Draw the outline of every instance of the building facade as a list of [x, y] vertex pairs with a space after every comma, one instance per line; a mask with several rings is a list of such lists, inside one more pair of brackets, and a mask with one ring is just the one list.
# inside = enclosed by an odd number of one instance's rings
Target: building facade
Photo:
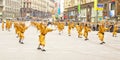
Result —
[[[91, 19], [93, 19], [95, 16], [92, 16], [96, 14], [92, 11], [95, 10], [93, 8], [94, 4], [93, 1], [95, 0], [69, 0], [69, 3], [67, 0], [64, 2], [64, 6], [65, 12], [64, 10], [65, 14], [65, 16], [66, 14], [69, 20], [80, 21], [91, 21]], [[78, 12], [78, 7], [79, 3], [81, 5], [80, 10], [82, 11]], [[93, 15], [91, 14], [94, 13]], [[92, 18], [92, 17], [93, 17], [93, 18]]]
[[77, 7], [79, 3], [80, 5], [80, 0], [64, 0], [64, 16], [66, 16], [68, 17], [64, 19], [75, 20], [77, 20], [77, 16], [78, 14]]
[[[120, 20], [120, 6], [119, 8], [120, 4], [120, 0], [98, 0], [98, 4], [102, 4], [103, 6], [103, 10], [94, 10], [94, 0], [74, 0], [76, 1], [72, 0], [67, 1], [69, 0], [65, 0], [64, 5], [64, 10], [65, 8], [64, 14], [67, 15], [68, 18], [67, 19], [71, 20], [69, 19], [80, 21], [78, 20], [82, 21], [93, 22], [97, 22], [105, 19], [110, 20]], [[78, 4], [82, 5], [81, 6], [81, 9], [79, 10], [81, 10], [79, 14], [78, 13]], [[77, 1], [77, 3], [74, 2]], [[76, 18], [78, 19], [75, 19]]]
[[20, 17], [20, 0], [0, 0], [0, 18], [7, 19], [13, 18]]
[[109, 20], [118, 20], [116, 21], [120, 20], [120, 6], [119, 8], [120, 4], [120, 0], [98, 0], [99, 3], [104, 5], [103, 12], [102, 11], [103, 15], [103, 18], [107, 18]]
[[21, 5], [22, 3], [21, 12], [21, 16], [24, 17], [29, 16], [41, 18], [50, 18], [52, 16], [51, 11], [52, 13], [52, 9], [54, 9], [54, 0], [22, 0], [21, 3], [22, 1]]

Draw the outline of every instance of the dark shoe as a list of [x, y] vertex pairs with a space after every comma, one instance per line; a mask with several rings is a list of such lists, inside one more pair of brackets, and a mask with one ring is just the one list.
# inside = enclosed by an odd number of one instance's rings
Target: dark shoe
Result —
[[41, 48], [39, 47], [36, 49], [41, 50]]
[[44, 49], [40, 50], [43, 51], [47, 51]]
[[89, 40], [90, 39], [85, 39], [85, 41]]
[[21, 40], [19, 40], [19, 43], [21, 43]]
[[99, 43], [102, 45], [103, 43], [104, 42]]
[[102, 43], [105, 44], [105, 42]]
[[61, 33], [58, 34], [61, 35]]
[[24, 44], [22, 41], [21, 44]]
[[78, 37], [81, 38], [83, 37]]
[[105, 42], [101, 42], [100, 44], [103, 45], [101, 44], [105, 44]]

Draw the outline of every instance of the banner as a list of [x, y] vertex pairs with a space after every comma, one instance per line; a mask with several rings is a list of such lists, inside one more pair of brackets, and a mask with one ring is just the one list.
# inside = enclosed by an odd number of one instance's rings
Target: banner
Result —
[[94, 0], [94, 10], [98, 10], [97, 9], [98, 0]]
[[104, 6], [103, 4], [98, 4], [97, 6], [97, 10], [102, 11]]
[[60, 15], [61, 11], [59, 6], [58, 11], [58, 15]]
[[78, 8], [78, 12], [80, 12], [81, 7], [79, 3]]

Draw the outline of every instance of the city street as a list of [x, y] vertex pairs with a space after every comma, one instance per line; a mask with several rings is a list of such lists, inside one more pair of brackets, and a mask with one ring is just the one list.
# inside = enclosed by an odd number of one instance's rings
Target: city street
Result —
[[[14, 31], [14, 28], [12, 28], [10, 32], [6, 31], [2, 31], [1, 27], [1, 23], [0, 26], [0, 60], [120, 60], [120, 35], [119, 33], [117, 37], [112, 37], [112, 33], [106, 32], [105, 35], [105, 40], [106, 44], [102, 45], [98, 44], [100, 43], [100, 41], [97, 36], [97, 32], [93, 32], [93, 31], [89, 33], [89, 39], [88, 41], [84, 41], [84, 38], [78, 38], [77, 34], [76, 29], [73, 29], [72, 32], [71, 36], [68, 36], [67, 33], [67, 27], [65, 27], [65, 28], [61, 35], [59, 35], [57, 30], [49, 33], [46, 36], [46, 48], [45, 46], [46, 52], [42, 52], [41, 50], [37, 50], [38, 44], [39, 43], [38, 39], [39, 31], [35, 30], [37, 29], [33, 27], [32, 26], [27, 29], [25, 33], [25, 37], [24, 42], [26, 44], [19, 44], [18, 40], [20, 39], [16, 38], [16, 35]], [[27, 25], [29, 25], [28, 22]]]

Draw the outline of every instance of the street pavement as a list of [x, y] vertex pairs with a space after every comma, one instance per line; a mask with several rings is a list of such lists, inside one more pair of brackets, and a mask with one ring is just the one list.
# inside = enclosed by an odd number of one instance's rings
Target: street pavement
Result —
[[[14, 31], [14, 28], [12, 28], [10, 32], [6, 31], [2, 31], [1, 27], [0, 28], [0, 60], [120, 60], [120, 35], [119, 33], [117, 37], [112, 37], [112, 33], [108, 32], [105, 33], [105, 40], [106, 44], [102, 45], [99, 44], [100, 42], [97, 35], [97, 31], [93, 31], [89, 33], [89, 39], [88, 41], [84, 41], [84, 38], [78, 38], [77, 33], [75, 29], [72, 30], [71, 36], [68, 36], [67, 33], [67, 27], [65, 27], [65, 28], [61, 35], [59, 35], [57, 30], [49, 33], [46, 36], [46, 48], [45, 46], [46, 52], [42, 52], [41, 50], [37, 50], [38, 44], [39, 43], [38, 39], [39, 31], [35, 30], [37, 29], [31, 26], [26, 30], [25, 35], [24, 43], [23, 45], [19, 44], [18, 40], [20, 39], [16, 38], [16, 35]], [[27, 24], [29, 25], [28, 22]], [[0, 25], [1, 26], [1, 23]]]

